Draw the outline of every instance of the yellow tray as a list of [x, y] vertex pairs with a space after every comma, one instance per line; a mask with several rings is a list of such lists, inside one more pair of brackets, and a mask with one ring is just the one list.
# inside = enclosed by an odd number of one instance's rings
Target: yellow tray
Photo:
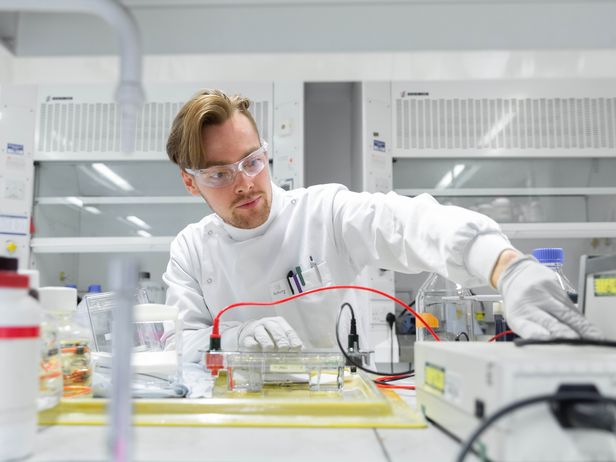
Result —
[[[216, 381], [212, 398], [202, 399], [178, 399], [134, 400], [133, 419], [134, 425], [155, 426], [289, 427], [362, 428], [424, 428], [426, 424], [423, 418], [412, 409], [394, 391], [377, 389], [370, 380], [358, 374], [345, 380], [344, 393], [326, 392], [312, 392], [296, 387], [265, 387], [261, 393], [228, 393], [223, 377]], [[107, 417], [106, 411], [107, 399], [74, 399], [61, 401], [60, 405], [39, 414], [39, 425], [105, 425]]]

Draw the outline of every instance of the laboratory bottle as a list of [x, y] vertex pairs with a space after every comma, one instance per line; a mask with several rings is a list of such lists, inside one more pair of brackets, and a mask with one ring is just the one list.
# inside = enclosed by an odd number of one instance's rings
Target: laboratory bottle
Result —
[[56, 324], [60, 349], [60, 356], [63, 380], [63, 398], [85, 398], [92, 397], [92, 369], [90, 343], [90, 336], [87, 329], [76, 322], [77, 294], [76, 289], [67, 287], [44, 287], [39, 290], [40, 300], [44, 310], [51, 315]]
[[567, 294], [573, 303], [577, 305], [578, 297], [577, 291], [567, 278], [563, 272], [564, 256], [564, 252], [562, 248], [537, 248], [532, 251], [532, 255], [541, 263], [555, 272], [559, 283], [562, 288]]
[[[43, 313], [41, 325], [41, 352], [39, 375], [39, 387], [38, 410], [40, 411], [52, 408], [58, 405], [63, 395], [63, 381], [58, 332], [55, 320], [52, 314], [43, 309]], [[38, 276], [35, 276], [36, 281], [36, 287], [33, 286], [32, 277], [30, 283], [31, 291], [36, 291], [38, 299]]]
[[[51, 408], [59, 404], [63, 391], [63, 385], [61, 364], [57, 330], [53, 317], [48, 313], [43, 310], [40, 328], [40, 355], [38, 409], [40, 411]], [[19, 270], [19, 274], [26, 274], [29, 278], [29, 295], [33, 297], [38, 301], [39, 297], [38, 291], [39, 287], [39, 272], [36, 270]]]
[[88, 290], [87, 292], [88, 294], [97, 293], [102, 293], [102, 286], [99, 284], [92, 284], [88, 286]]
[[37, 301], [28, 295], [29, 287], [28, 277], [11, 271], [0, 271], [0, 461], [21, 459], [29, 456], [33, 451], [37, 422], [38, 371], [40, 360], [39, 336], [41, 317], [41, 308]]
[[146, 291], [148, 298], [149, 303], [164, 304], [165, 302], [165, 293], [164, 288], [160, 285], [151, 280], [151, 276], [149, 272], [143, 271], [139, 273], [139, 279], [138, 286]]
[[[474, 337], [475, 324], [473, 318], [471, 294], [469, 290], [442, 276], [437, 273], [432, 273], [421, 286], [417, 294], [417, 311], [442, 340], [468, 340]], [[416, 323], [417, 341], [435, 340], [427, 330], [418, 319]]]

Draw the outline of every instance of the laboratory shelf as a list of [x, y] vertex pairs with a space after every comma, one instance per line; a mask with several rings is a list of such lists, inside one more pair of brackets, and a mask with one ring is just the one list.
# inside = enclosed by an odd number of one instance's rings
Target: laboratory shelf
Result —
[[427, 189], [413, 188], [395, 189], [396, 193], [406, 196], [416, 196], [423, 193], [427, 193], [436, 196], [445, 197], [474, 196], [495, 196], [499, 197], [508, 196], [593, 196], [616, 195], [616, 188], [612, 187], [572, 187], [568, 188], [564, 187], [531, 187], [529, 188], [455, 188]]
[[45, 238], [33, 238], [31, 241], [32, 252], [36, 254], [49, 253], [124, 253], [147, 252], [168, 252], [172, 241], [176, 236], [154, 236], [152, 237], [67, 237]]
[[[534, 159], [540, 158], [544, 159], [573, 158], [583, 158], [587, 157], [576, 150], [551, 150], [527, 148], [528, 149], [493, 149], [482, 151], [475, 147], [471, 149], [447, 150], [449, 149], [413, 149], [412, 151], [394, 150], [394, 159], [432, 159], [436, 158], [443, 159], [449, 158], [464, 159]], [[614, 149], [592, 149], [592, 158], [615, 158]]]
[[190, 196], [185, 196], [67, 196], [45, 197], [39, 197], [35, 198], [35, 205], [69, 205], [79, 203], [86, 205], [103, 204], [107, 205], [130, 204], [203, 204], [204, 202], [200, 196]]
[[94, 155], [92, 152], [82, 151], [77, 152], [61, 151], [42, 152], [34, 151], [34, 161], [43, 162], [57, 163], [76, 162], [82, 162], [86, 163], [106, 161], [121, 162], [152, 161], [169, 161], [167, 154], [163, 152], [143, 152], [127, 154], [120, 152], [96, 152]]
[[524, 239], [547, 238], [553, 239], [576, 238], [616, 238], [616, 222], [564, 223], [559, 222], [557, 223], [504, 223], [500, 225], [502, 229], [509, 238], [516, 239]]

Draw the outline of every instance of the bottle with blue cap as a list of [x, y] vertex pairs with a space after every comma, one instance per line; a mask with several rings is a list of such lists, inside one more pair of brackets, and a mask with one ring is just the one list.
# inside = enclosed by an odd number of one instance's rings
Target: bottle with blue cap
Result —
[[541, 263], [555, 272], [557, 276], [559, 283], [565, 292], [566, 292], [573, 303], [577, 304], [578, 296], [577, 291], [566, 277], [563, 271], [564, 256], [564, 252], [562, 248], [537, 248], [532, 251], [532, 255]]

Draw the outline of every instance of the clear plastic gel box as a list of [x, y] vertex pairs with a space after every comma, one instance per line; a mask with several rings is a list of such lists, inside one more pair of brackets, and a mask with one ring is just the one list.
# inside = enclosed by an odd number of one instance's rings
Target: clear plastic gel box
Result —
[[286, 353], [278, 352], [274, 353], [256, 352], [235, 352], [225, 353], [228, 389], [234, 391], [259, 392], [266, 386], [295, 386], [306, 387], [311, 391], [328, 391], [341, 392], [344, 384], [344, 374], [345, 360], [341, 353], [329, 352], [290, 352]]

